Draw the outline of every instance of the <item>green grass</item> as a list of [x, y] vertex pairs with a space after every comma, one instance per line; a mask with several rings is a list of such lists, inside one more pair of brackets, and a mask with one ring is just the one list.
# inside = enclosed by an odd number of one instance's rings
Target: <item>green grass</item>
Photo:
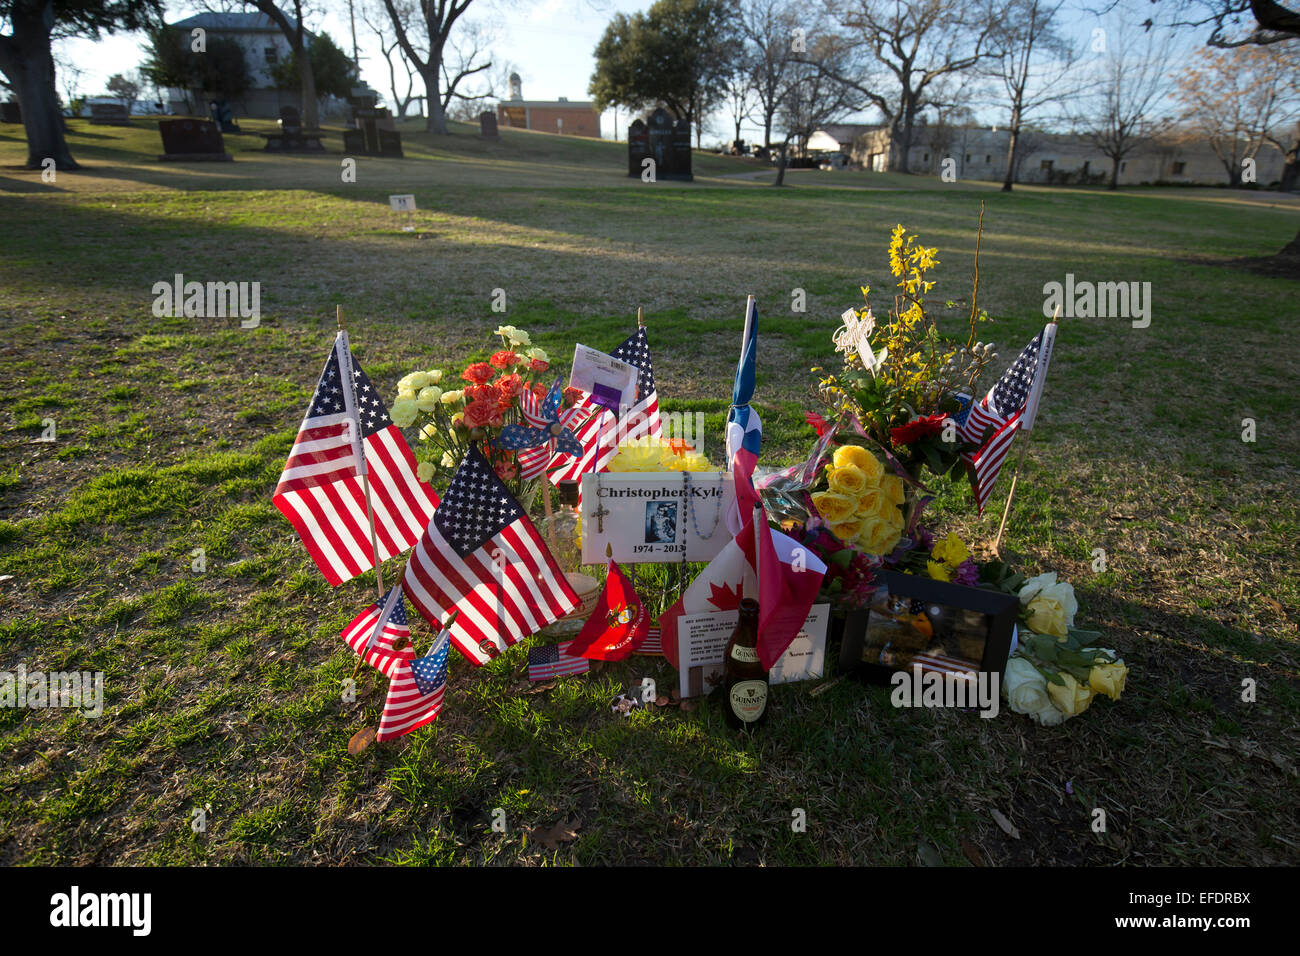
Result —
[[[918, 863], [1296, 864], [1294, 742], [1300, 710], [1297, 652], [1300, 433], [1290, 410], [1300, 356], [1292, 326], [1294, 282], [1238, 270], [1231, 259], [1274, 252], [1296, 231], [1296, 199], [1228, 191], [1017, 189], [891, 175], [798, 173], [782, 191], [745, 177], [764, 168], [732, 158], [697, 156], [697, 183], [645, 185], [626, 176], [622, 146], [506, 130], [500, 144], [482, 143], [463, 126], [446, 140], [403, 129], [408, 160], [361, 160], [356, 185], [338, 181], [339, 154], [303, 159], [255, 154], [250, 137], [229, 140], [236, 162], [200, 168], [156, 163], [157, 129], [141, 118], [132, 129], [70, 124], [74, 152], [88, 168], [48, 183], [12, 167], [26, 156], [13, 127], [0, 133], [6, 228], [0, 236], [0, 316], [5, 352], [0, 529], [0, 669], [103, 670], [106, 713], [95, 721], [61, 711], [0, 711], [0, 863]], [[884, 248], [898, 221], [940, 249], [938, 301], [954, 300], [948, 330], [964, 326], [980, 203], [986, 203], [978, 302], [998, 319], [984, 334], [1008, 360], [1042, 323], [1043, 284], [1065, 278], [1152, 282], [1154, 320], [1142, 331], [1121, 320], [1063, 320], [1040, 424], [1030, 444], [1006, 541], [1027, 571], [1057, 570], [1078, 588], [1085, 623], [1099, 628], [1134, 668], [1125, 697], [1051, 730], [1017, 717], [892, 709], [887, 693], [844, 682], [813, 698], [805, 684], [774, 689], [772, 723], [753, 741], [727, 732], [716, 704], [612, 717], [608, 700], [644, 676], [671, 685], [667, 663], [641, 657], [538, 690], [525, 679], [523, 647], [479, 670], [454, 660], [443, 718], [397, 743], [347, 755], [348, 736], [379, 717], [383, 681], [363, 673], [353, 702], [341, 694], [353, 662], [337, 633], [374, 594], [374, 575], [330, 589], [269, 500], [344, 305], [357, 355], [386, 395], [405, 372], [487, 356], [495, 324], [520, 325], [563, 366], [575, 340], [611, 349], [645, 308], [664, 409], [706, 412], [707, 452], [718, 461], [745, 294], [758, 296], [761, 328], [758, 403], [765, 425], [764, 464], [788, 463], [809, 448], [810, 366], [830, 363], [837, 317], [869, 283], [878, 310], [891, 283]], [[262, 322], [154, 317], [152, 284], [180, 272], [189, 279], [261, 282]], [[934, 519], [978, 544], [991, 540], [999, 514], [975, 520], [964, 488], [939, 485]], [[387, 207], [390, 192], [414, 192], [419, 211], [400, 217]], [[1013, 841], [991, 819], [997, 808], [1022, 834]], [[1107, 809], [1108, 833], [1091, 832], [1092, 808]], [[56, 421], [57, 442], [37, 442], [46, 417]], [[1257, 420], [1256, 442], [1240, 441], [1245, 417]], [[210, 805], [205, 832], [193, 830], [194, 810]], [[507, 313], [490, 310], [496, 288], [507, 291]], [[1240, 699], [1245, 678], [1258, 682], [1256, 702]], [[1106, 571], [1092, 572], [1094, 549], [1106, 550]], [[547, 840], [562, 822], [577, 838]]]

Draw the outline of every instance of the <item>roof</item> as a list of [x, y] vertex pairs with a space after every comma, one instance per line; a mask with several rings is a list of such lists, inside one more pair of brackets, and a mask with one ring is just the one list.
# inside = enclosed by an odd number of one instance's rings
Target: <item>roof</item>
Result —
[[814, 138], [820, 134], [830, 137], [841, 145], [849, 145], [861, 134], [883, 128], [883, 124], [832, 124], [820, 128], [813, 133]]
[[[172, 26], [177, 29], [186, 30], [197, 28], [227, 33], [236, 32], [267, 33], [281, 34], [281, 30], [277, 24], [266, 15], [260, 12], [204, 12], [176, 22]], [[295, 19], [285, 12], [286, 18], [291, 26], [297, 25]], [[305, 34], [311, 36], [310, 31], [303, 30]]]
[[595, 112], [596, 110], [593, 102], [561, 100], [553, 101], [538, 101], [505, 99], [500, 101], [500, 105], [511, 107], [546, 108], [557, 109], [571, 109]]

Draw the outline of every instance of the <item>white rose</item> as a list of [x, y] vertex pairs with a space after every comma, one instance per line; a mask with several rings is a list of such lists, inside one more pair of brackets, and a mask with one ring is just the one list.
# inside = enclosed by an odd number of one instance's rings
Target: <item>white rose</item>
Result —
[[549, 363], [549, 358], [545, 350], [539, 347], [533, 347], [527, 351], [526, 356], [531, 360], [536, 360]]
[[456, 461], [450, 452], [444, 452], [441, 461], [442, 467], [451, 468], [456, 466]]
[[530, 337], [528, 333], [522, 330], [514, 329], [508, 337], [512, 346], [527, 346], [531, 345]]
[[420, 411], [428, 412], [437, 407], [443, 394], [443, 390], [437, 386], [429, 385], [420, 390], [416, 399], [417, 405]]
[[438, 384], [442, 379], [444, 374], [442, 370], [436, 369], [431, 369], [426, 372], [429, 384]]
[[1043, 726], [1055, 726], [1065, 722], [1066, 715], [1049, 702], [1045, 707], [1038, 711], [1031, 714], [1032, 719]]
[[1052, 707], [1050, 697], [1047, 692], [1046, 679], [1029, 661], [1021, 657], [1013, 656], [1008, 660], [1005, 670], [1002, 687], [1004, 696], [1013, 712], [1023, 714], [1037, 714], [1045, 707]]

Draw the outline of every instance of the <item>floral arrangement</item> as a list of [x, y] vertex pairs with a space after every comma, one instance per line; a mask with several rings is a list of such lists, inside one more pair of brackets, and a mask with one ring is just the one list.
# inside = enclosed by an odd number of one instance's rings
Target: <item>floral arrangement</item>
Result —
[[862, 445], [846, 444], [835, 449], [823, 471], [817, 489], [824, 483], [824, 490], [814, 490], [809, 497], [817, 513], [835, 537], [867, 554], [877, 555], [890, 554], [899, 543], [903, 528], [904, 485], [896, 474], [887, 472], [883, 463]]
[[620, 444], [619, 450], [608, 466], [608, 472], [690, 471], [695, 472], [718, 471], [707, 459], [690, 444], [681, 439], [667, 439], [646, 437], [638, 439], [627, 440]]
[[[501, 338], [501, 347], [486, 360], [469, 363], [457, 378], [458, 389], [448, 388], [449, 379], [442, 369], [411, 372], [399, 381], [397, 396], [390, 408], [390, 417], [401, 429], [418, 425], [418, 442], [415, 449], [420, 481], [448, 482], [473, 441], [480, 441], [483, 452], [512, 493], [527, 506], [541, 476], [526, 481], [521, 475], [517, 452], [492, 442], [504, 426], [520, 421], [520, 396], [527, 390], [540, 401], [551, 386], [541, 378], [550, 368], [550, 360], [544, 349], [533, 347], [528, 333], [513, 326], [500, 326], [493, 334]], [[579, 394], [574, 390], [564, 389], [565, 407], [571, 407]]]
[[1013, 712], [1029, 715], [1038, 723], [1049, 727], [1086, 711], [1097, 694], [1118, 701], [1125, 687], [1129, 668], [1114, 650], [1094, 646], [1099, 633], [1077, 629], [1073, 626], [1078, 605], [1071, 584], [1057, 580], [1056, 572], [1046, 572], [1024, 582], [1018, 592], [1022, 609], [1021, 616], [1025, 628], [1018, 648], [1008, 660], [1002, 686], [1003, 694]]

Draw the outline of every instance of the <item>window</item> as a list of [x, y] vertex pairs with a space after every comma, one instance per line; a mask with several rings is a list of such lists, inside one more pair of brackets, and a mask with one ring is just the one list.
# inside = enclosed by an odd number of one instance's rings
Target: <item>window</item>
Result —
[[986, 165], [991, 163], [991, 154], [986, 154], [985, 161]]
[[1050, 159], [1045, 159], [1040, 162], [1040, 170], [1051, 172], [1054, 165], [1054, 161]]
[[930, 154], [927, 152], [923, 154], [923, 162], [928, 162], [930, 158]]
[[1172, 175], [1183, 175], [1185, 171], [1185, 162], [1180, 161], [1172, 163]]
[[1120, 173], [1124, 173], [1126, 171], [1126, 167], [1127, 163], [1126, 162], [1121, 162], [1120, 167]]
[[276, 64], [278, 61], [278, 51], [273, 47], [264, 48], [264, 55], [267, 64]]
[[965, 162], [969, 163], [971, 160], [971, 154], [967, 153], [969, 154], [965, 154]]

